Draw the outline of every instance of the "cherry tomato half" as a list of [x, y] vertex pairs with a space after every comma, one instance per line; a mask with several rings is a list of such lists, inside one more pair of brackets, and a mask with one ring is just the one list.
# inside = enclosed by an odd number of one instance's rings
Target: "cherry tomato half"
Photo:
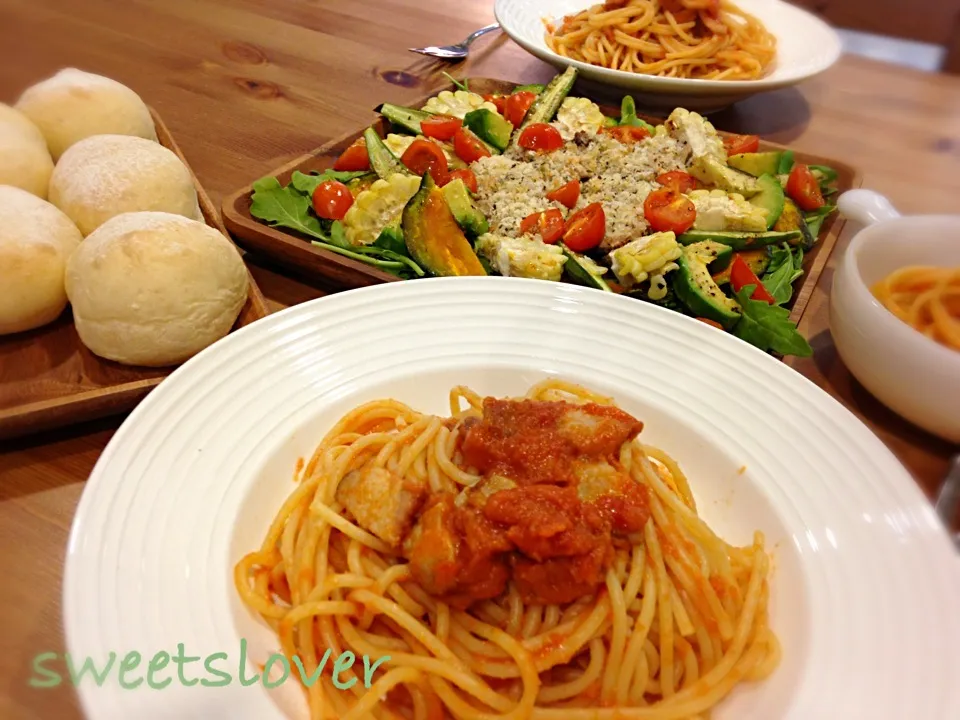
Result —
[[445, 115], [435, 115], [423, 120], [420, 123], [422, 134], [427, 137], [443, 141], [450, 140], [462, 125], [462, 121], [458, 118]]
[[365, 142], [362, 136], [350, 146], [342, 153], [334, 164], [333, 169], [337, 171], [361, 171], [370, 169], [369, 158]]
[[677, 193], [686, 193], [700, 186], [697, 179], [685, 172], [681, 171], [671, 171], [662, 174], [656, 178], [657, 182], [661, 185]]
[[496, 107], [498, 112], [503, 115], [505, 111], [506, 103], [507, 98], [502, 95], [485, 94], [483, 97], [485, 101], [493, 103]]
[[520, 91], [512, 94], [506, 100], [503, 115], [514, 127], [519, 127], [527, 113], [529, 108], [537, 97], [534, 93], [527, 91]]
[[552, 208], [551, 209], [529, 215], [521, 221], [520, 230], [522, 234], [533, 233], [539, 233], [544, 243], [553, 245], [564, 235], [564, 221], [562, 213], [558, 209]]
[[659, 232], [673, 232], [677, 234], [683, 233], [692, 227], [696, 219], [696, 208], [688, 198], [667, 188], [661, 188], [650, 193], [647, 197], [644, 204], [644, 215], [653, 230]]
[[743, 287], [751, 285], [755, 286], [755, 289], [751, 295], [751, 299], [766, 302], [772, 305], [776, 304], [775, 298], [769, 292], [757, 276], [750, 268], [740, 255], [736, 255], [731, 265], [730, 280], [730, 284], [735, 292], [739, 292]]
[[803, 211], [811, 211], [822, 207], [825, 203], [818, 181], [807, 165], [798, 163], [794, 165], [787, 181], [786, 192]]
[[723, 143], [728, 155], [728, 156], [737, 154], [757, 152], [759, 148], [759, 137], [755, 135], [743, 135], [731, 134], [723, 138]]
[[354, 202], [353, 196], [347, 186], [341, 182], [333, 180], [329, 180], [319, 184], [312, 195], [312, 203], [315, 213], [321, 218], [331, 220], [341, 220]]
[[453, 140], [455, 153], [460, 159], [469, 164], [481, 158], [490, 156], [490, 152], [482, 142], [469, 129], [461, 128], [455, 133]]
[[564, 243], [572, 250], [576, 252], [584, 252], [593, 248], [600, 244], [604, 237], [606, 229], [605, 214], [600, 203], [591, 203], [569, 217], [567, 221], [563, 236]]
[[416, 139], [401, 156], [401, 162], [415, 174], [422, 175], [429, 171], [436, 184], [443, 185], [448, 181], [448, 163], [441, 147], [432, 141]]
[[616, 126], [609, 128], [605, 128], [603, 132], [610, 135], [622, 143], [626, 144], [630, 144], [642, 141], [650, 136], [649, 131], [644, 127], [624, 125], [626, 126]]
[[557, 129], [545, 123], [534, 123], [523, 130], [519, 137], [518, 142], [519, 146], [525, 149], [540, 152], [551, 152], [561, 148], [564, 144], [563, 138]]
[[469, 190], [474, 194], [478, 192], [478, 185], [476, 175], [469, 169], [460, 169], [452, 171], [449, 175], [449, 180], [461, 179]]
[[575, 179], [546, 194], [547, 199], [559, 202], [569, 209], [573, 209], [579, 199], [580, 193], [580, 179]]

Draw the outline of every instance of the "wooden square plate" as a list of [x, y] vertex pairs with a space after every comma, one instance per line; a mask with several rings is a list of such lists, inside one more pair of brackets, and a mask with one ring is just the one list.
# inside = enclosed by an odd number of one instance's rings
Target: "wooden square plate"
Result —
[[[69, 306], [56, 321], [34, 330], [0, 337], [0, 440], [129, 411], [168, 375], [174, 368], [144, 368], [127, 366], [100, 358], [83, 346], [75, 330]], [[159, 143], [176, 153], [190, 171], [197, 191], [199, 204], [206, 223], [229, 237], [211, 200], [197, 180], [185, 158], [157, 112], [151, 108]], [[268, 314], [264, 298], [251, 275], [248, 299], [235, 324], [234, 329], [247, 325]]]
[[[345, 288], [361, 287], [384, 282], [399, 281], [397, 277], [368, 265], [313, 246], [309, 240], [293, 231], [271, 227], [250, 215], [252, 184], [225, 198], [222, 207], [224, 222], [241, 247], [269, 257], [280, 263], [295, 267], [301, 272]], [[789, 304], [792, 322], [799, 321], [842, 229], [843, 221], [836, 212], [823, 224], [817, 244], [804, 257], [804, 273]], [[320, 172], [331, 167], [342, 152], [360, 136], [365, 128], [358, 129], [278, 168], [269, 174], [276, 177], [285, 186], [295, 171], [306, 173]], [[860, 185], [861, 179], [859, 172], [843, 162], [795, 151], [796, 162], [831, 166], [838, 174], [836, 185], [840, 193]], [[516, 83], [487, 78], [469, 78], [470, 90], [479, 93], [510, 93]], [[418, 108], [443, 89], [455, 89], [451, 85], [433, 91], [410, 105]], [[372, 124], [384, 136], [389, 124], [378, 115]], [[786, 146], [762, 141], [760, 150], [786, 150]], [[619, 116], [619, 108], [601, 104], [604, 115]], [[652, 124], [662, 124], [663, 118], [645, 117]], [[583, 94], [574, 91], [575, 95], [589, 97], [589, 93]]]

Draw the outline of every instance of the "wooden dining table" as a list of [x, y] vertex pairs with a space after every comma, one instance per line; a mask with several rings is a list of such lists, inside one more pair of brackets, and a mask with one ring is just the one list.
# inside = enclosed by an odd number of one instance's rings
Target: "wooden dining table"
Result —
[[[385, 100], [401, 104], [447, 82], [441, 73], [501, 78], [525, 83], [546, 81], [555, 71], [497, 32], [478, 41], [467, 61], [451, 65], [408, 52], [410, 47], [457, 42], [473, 30], [493, 21], [492, 0], [365, 0], [361, 3], [329, 0], [0, 0], [0, 101], [11, 103], [25, 87], [69, 65], [106, 75], [131, 86], [160, 113], [214, 202], [285, 162], [373, 119], [373, 107]], [[804, 151], [844, 161], [861, 171], [864, 185], [888, 195], [901, 212], [914, 213], [956, 212], [960, 187], [960, 78], [919, 72], [846, 55], [832, 69], [803, 85], [754, 97], [712, 117], [720, 129], [757, 134]], [[41, 652], [63, 653], [61, 585], [70, 527], [88, 476], [124, 417], [115, 417], [0, 443], [0, 718], [63, 720], [82, 717], [74, 691], [65, 684], [51, 690], [29, 687], [33, 658]], [[815, 350], [812, 358], [788, 360], [789, 364], [844, 404], [885, 442], [928, 495], [934, 495], [956, 448], [914, 427], [885, 408], [849, 375], [830, 340], [828, 304], [832, 269], [848, 238], [842, 238], [800, 324]], [[273, 311], [321, 296], [333, 289], [249, 255], [249, 264]]]

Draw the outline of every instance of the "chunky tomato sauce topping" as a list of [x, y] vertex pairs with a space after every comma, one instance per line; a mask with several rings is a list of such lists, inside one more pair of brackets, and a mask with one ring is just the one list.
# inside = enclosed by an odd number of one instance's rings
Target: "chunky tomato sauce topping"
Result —
[[636, 438], [643, 424], [618, 408], [600, 405], [486, 398], [481, 421], [466, 423], [460, 448], [465, 464], [485, 476], [481, 482], [456, 498], [451, 493], [432, 496], [403, 546], [415, 578], [426, 590], [460, 607], [501, 594], [511, 578], [527, 604], [567, 603], [596, 591], [613, 557], [613, 536], [641, 532], [649, 516], [648, 488], [635, 482], [618, 463], [621, 445]]
[[505, 475], [521, 485], [541, 483], [564, 484], [574, 481], [573, 464], [576, 459], [597, 459], [618, 454], [623, 443], [633, 439], [642, 429], [642, 423], [618, 408], [590, 403], [585, 405], [527, 400], [516, 401], [488, 398], [484, 400], [482, 421], [469, 429], [461, 446], [465, 463], [483, 473]]

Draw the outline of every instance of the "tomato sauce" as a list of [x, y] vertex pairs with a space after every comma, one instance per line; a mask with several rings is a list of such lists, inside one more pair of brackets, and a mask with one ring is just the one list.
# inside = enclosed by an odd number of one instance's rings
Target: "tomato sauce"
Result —
[[[562, 604], [592, 594], [601, 584], [614, 555], [613, 537], [641, 531], [650, 515], [648, 489], [634, 481], [618, 463], [620, 448], [639, 434], [642, 423], [616, 407], [526, 400], [516, 401], [488, 398], [484, 400], [482, 420], [464, 423], [459, 447], [465, 464], [484, 476], [484, 481], [455, 502], [452, 493], [432, 497], [405, 546], [415, 579], [428, 591], [459, 607], [500, 595], [512, 579], [526, 604]], [[495, 475], [508, 480], [505, 488], [485, 495], [481, 484]]]
[[581, 456], [597, 458], [617, 453], [624, 442], [631, 440], [642, 430], [642, 423], [618, 408], [590, 403], [580, 406], [564, 402], [549, 402], [528, 400], [516, 401], [486, 398], [483, 405], [483, 420], [469, 429], [461, 447], [466, 464], [484, 474], [502, 474], [521, 484], [553, 483], [560, 484], [572, 481], [574, 461]]

